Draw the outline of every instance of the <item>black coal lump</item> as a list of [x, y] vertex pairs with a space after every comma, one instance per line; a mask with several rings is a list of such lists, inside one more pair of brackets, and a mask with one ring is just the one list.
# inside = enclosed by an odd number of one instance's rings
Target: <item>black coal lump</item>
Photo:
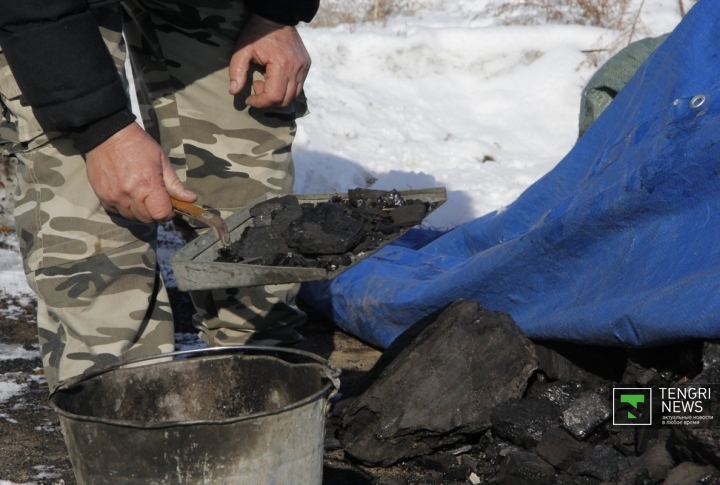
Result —
[[314, 209], [304, 212], [300, 217], [289, 224], [282, 234], [288, 246], [304, 254], [342, 254], [348, 252], [361, 240], [363, 233], [363, 223], [346, 213], [344, 206], [331, 203], [320, 203]]
[[286, 206], [281, 210], [274, 214], [271, 225], [278, 234], [283, 232], [292, 222], [302, 216], [304, 212], [300, 206]]
[[[287, 195], [282, 197], [272, 198], [257, 204], [251, 208], [249, 212], [253, 218], [253, 223], [255, 227], [258, 227], [270, 225], [276, 214], [288, 210], [288, 208], [298, 207], [300, 210], [298, 199], [292, 195]], [[298, 216], [300, 214], [296, 212]]]
[[353, 216], [372, 224], [385, 223], [389, 223], [392, 217], [390, 213], [374, 207], [359, 207], [355, 208], [352, 208], [350, 212]]
[[247, 227], [239, 240], [233, 243], [232, 248], [233, 252], [239, 256], [243, 260], [261, 258], [264, 264], [270, 264], [278, 259], [278, 256], [286, 255], [290, 250], [284, 240], [280, 233], [275, 230], [272, 226], [264, 226], [262, 227]]
[[384, 242], [386, 237], [384, 234], [377, 232], [367, 232], [363, 237], [361, 241], [353, 250], [354, 254], [358, 255], [364, 252], [372, 251], [376, 249]]

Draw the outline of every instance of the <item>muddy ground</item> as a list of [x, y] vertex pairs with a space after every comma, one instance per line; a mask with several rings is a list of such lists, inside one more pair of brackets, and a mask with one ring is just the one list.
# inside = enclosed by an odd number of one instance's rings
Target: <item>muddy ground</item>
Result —
[[[7, 481], [19, 484], [58, 485], [76, 485], [57, 418], [47, 402], [48, 389], [43, 379], [40, 360], [16, 359], [0, 361], [0, 382], [12, 381], [25, 386], [25, 392], [0, 403], [0, 482]], [[295, 347], [309, 351], [328, 359], [332, 363], [343, 370], [342, 384], [347, 385], [370, 369], [380, 355], [379, 351], [343, 333], [315, 314], [311, 314], [310, 322], [300, 329], [306, 339]], [[333, 446], [333, 440], [329, 440], [326, 454], [323, 483], [328, 485], [425, 484], [459, 483], [455, 481], [443, 482], [442, 473], [413, 463], [401, 464], [385, 469], [364, 467], [347, 459], [343, 451]], [[22, 344], [27, 350], [37, 350], [36, 324], [33, 304], [8, 313], [7, 308], [20, 304], [4, 295], [0, 300], [0, 344]], [[183, 296], [175, 294], [173, 298], [181, 315], [188, 315], [188, 302]], [[183, 333], [191, 329], [186, 318], [181, 317], [177, 329]]]

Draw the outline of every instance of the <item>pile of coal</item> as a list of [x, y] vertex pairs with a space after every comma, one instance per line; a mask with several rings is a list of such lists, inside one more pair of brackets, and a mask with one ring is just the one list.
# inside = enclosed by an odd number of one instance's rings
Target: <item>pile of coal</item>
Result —
[[[720, 391], [714, 396], [720, 380], [720, 343], [694, 341], [648, 349], [618, 349], [553, 342], [530, 342], [519, 330], [508, 315], [483, 309], [475, 302], [459, 300], [409, 329], [394, 342], [377, 364], [355, 387], [343, 390], [344, 396], [335, 406], [330, 419], [345, 454], [366, 466], [401, 467], [417, 479], [401, 482], [434, 485], [457, 483], [495, 483], [503, 485], [568, 484], [683, 485], [720, 484]], [[710, 386], [713, 394], [707, 412], [713, 419], [695, 426], [661, 426], [658, 420], [650, 426], [623, 426], [612, 423], [619, 414], [613, 415], [613, 389], [664, 388]], [[660, 403], [652, 402], [653, 416], [661, 414]]]
[[349, 191], [347, 200], [337, 196], [319, 204], [305, 203], [301, 204], [295, 196], [289, 195], [262, 202], [249, 209], [254, 223], [245, 229], [240, 239], [234, 242], [230, 250], [221, 251], [216, 261], [292, 267], [315, 267], [333, 271], [342, 266], [348, 266], [365, 253], [376, 249], [383, 243], [397, 237], [410, 227], [420, 224], [430, 209], [429, 204], [417, 199], [406, 200], [395, 190], [385, 191], [356, 188]]

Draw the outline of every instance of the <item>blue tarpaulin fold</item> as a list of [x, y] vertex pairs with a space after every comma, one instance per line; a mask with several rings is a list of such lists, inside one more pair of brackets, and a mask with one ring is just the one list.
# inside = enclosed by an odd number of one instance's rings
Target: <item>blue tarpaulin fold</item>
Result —
[[529, 337], [616, 346], [649, 346], [696, 338], [720, 338], [720, 118], [720, 2], [701, 0], [646, 62], [571, 151], [553, 170], [534, 184], [504, 210], [473, 220], [427, 243], [391, 245], [329, 282], [303, 285], [302, 298], [328, 315], [341, 328], [377, 346], [386, 347], [409, 326], [458, 298], [474, 299], [488, 309], [507, 311]]

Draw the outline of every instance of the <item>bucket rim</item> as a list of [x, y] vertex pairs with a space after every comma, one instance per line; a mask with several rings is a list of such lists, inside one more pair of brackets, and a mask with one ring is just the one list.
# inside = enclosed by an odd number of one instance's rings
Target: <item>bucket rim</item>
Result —
[[[329, 399], [338, 392], [340, 385], [339, 377], [342, 372], [323, 358], [312, 353], [296, 349], [261, 346], [221, 346], [177, 351], [138, 358], [119, 363], [112, 364], [96, 371], [67, 379], [59, 383], [49, 398], [50, 405], [61, 417], [70, 420], [92, 422], [113, 426], [143, 429], [160, 429], [203, 425], [220, 426], [278, 414], [302, 407], [317, 400], [325, 395]], [[308, 358], [323, 366], [325, 376], [329, 381], [322, 389], [303, 399], [274, 410], [259, 412], [237, 417], [209, 420], [175, 421], [152, 422], [132, 421], [81, 415], [70, 412], [60, 408], [54, 400], [58, 395], [59, 391], [67, 390], [83, 382], [115, 370], [142, 362], [180, 357], [191, 357], [215, 355], [227, 355], [253, 352], [257, 355], [278, 354], [293, 354]]]

